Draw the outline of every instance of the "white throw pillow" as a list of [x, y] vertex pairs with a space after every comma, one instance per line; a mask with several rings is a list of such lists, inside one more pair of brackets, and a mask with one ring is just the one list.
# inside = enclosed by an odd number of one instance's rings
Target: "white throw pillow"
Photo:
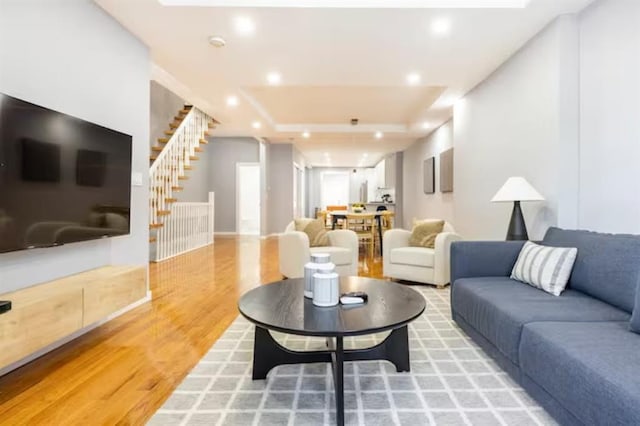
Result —
[[558, 296], [564, 291], [569, 279], [577, 254], [577, 248], [567, 248], [543, 246], [530, 242], [526, 242], [522, 248], [511, 274], [511, 278], [525, 283], [549, 293]]

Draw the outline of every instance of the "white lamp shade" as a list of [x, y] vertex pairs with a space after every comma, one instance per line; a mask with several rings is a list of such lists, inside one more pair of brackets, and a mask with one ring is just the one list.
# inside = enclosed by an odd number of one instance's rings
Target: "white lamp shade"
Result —
[[498, 191], [492, 199], [491, 202], [501, 202], [524, 201], [543, 201], [544, 197], [525, 179], [522, 177], [510, 177]]

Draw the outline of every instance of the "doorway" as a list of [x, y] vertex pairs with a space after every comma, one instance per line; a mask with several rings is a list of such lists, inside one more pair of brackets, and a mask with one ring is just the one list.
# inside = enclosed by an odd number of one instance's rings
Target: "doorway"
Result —
[[323, 172], [321, 175], [321, 208], [325, 209], [330, 205], [337, 205], [348, 206], [349, 202], [350, 181], [349, 172]]
[[236, 163], [236, 232], [241, 235], [260, 235], [261, 212], [260, 193], [260, 163]]

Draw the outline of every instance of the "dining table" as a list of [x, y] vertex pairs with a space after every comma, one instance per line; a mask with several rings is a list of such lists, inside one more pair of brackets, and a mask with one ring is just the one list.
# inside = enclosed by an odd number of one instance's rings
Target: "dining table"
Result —
[[345, 210], [341, 211], [337, 210], [335, 211], [330, 211], [327, 213], [331, 215], [331, 222], [332, 230], [335, 230], [338, 220], [342, 219], [345, 220], [347, 219], [347, 215], [356, 216], [360, 215], [364, 217], [374, 214], [376, 220], [377, 224], [378, 235], [380, 243], [380, 254], [382, 257], [383, 251], [382, 226], [382, 217], [387, 211], [361, 212], [357, 212]]

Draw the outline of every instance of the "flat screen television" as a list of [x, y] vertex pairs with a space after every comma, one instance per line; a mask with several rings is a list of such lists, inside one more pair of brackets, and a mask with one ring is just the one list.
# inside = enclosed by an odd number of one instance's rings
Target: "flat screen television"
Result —
[[56, 246], [69, 243], [128, 234], [130, 230], [130, 209], [132, 137], [128, 135], [77, 118], [0, 93], [0, 253], [26, 249]]

